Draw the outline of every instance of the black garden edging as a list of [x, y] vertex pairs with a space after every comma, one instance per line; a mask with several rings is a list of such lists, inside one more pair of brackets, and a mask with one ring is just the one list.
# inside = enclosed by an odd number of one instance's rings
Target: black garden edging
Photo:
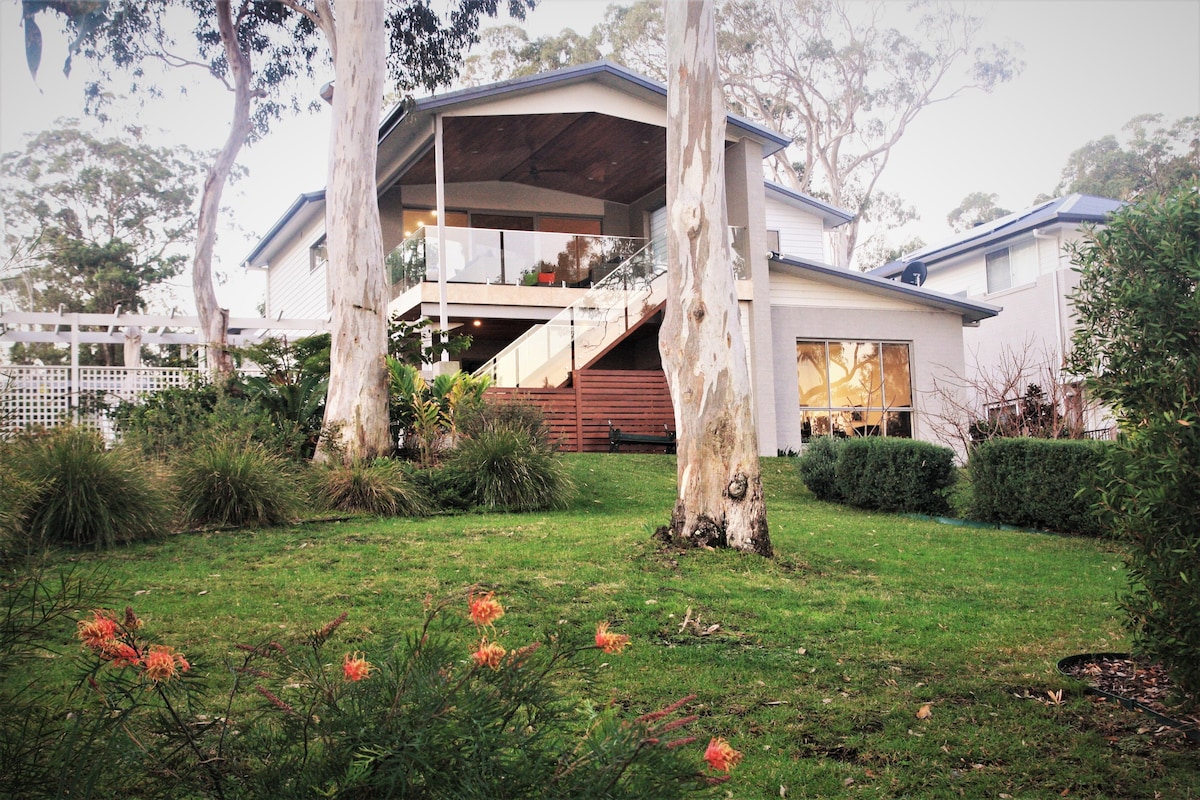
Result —
[[1104, 659], [1127, 660], [1131, 658], [1130, 653], [1090, 653], [1069, 656], [1062, 659], [1057, 663], [1057, 670], [1061, 675], [1087, 684], [1087, 692], [1116, 702], [1126, 709], [1138, 711], [1147, 715], [1164, 725], [1177, 729], [1193, 742], [1200, 742], [1200, 727], [1169, 717], [1139, 701], [1103, 690], [1092, 685], [1084, 678], [1071, 672], [1078, 665], [1096, 662]]

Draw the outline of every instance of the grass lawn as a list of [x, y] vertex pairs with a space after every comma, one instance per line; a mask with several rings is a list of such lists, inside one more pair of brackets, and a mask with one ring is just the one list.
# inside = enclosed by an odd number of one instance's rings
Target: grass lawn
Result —
[[[429, 519], [366, 519], [268, 530], [192, 534], [79, 560], [105, 563], [120, 585], [113, 605], [133, 604], [156, 639], [179, 647], [201, 669], [219, 673], [233, 643], [299, 636], [347, 610], [350, 616], [338, 635], [350, 650], [412, 627], [426, 595], [445, 596], [477, 583], [496, 590], [508, 612], [498, 626], [503, 640], [517, 645], [564, 620], [589, 631], [602, 619], [633, 638], [634, 646], [609, 661], [588, 694], [596, 702], [614, 701], [636, 715], [694, 693], [698, 736], [723, 735], [746, 756], [723, 791], [733, 798], [1044, 798], [1200, 798], [1200, 750], [1175, 735], [1156, 735], [1150, 719], [1094, 701], [1053, 669], [1063, 655], [1125, 648], [1118, 597], [1126, 584], [1119, 552], [1105, 542], [1007, 531], [958, 528], [818, 503], [802, 488], [788, 459], [763, 462], [774, 560], [734, 552], [664, 551], [649, 535], [667, 519], [674, 499], [674, 456], [602, 455], [566, 456], [580, 491], [571, 509], [549, 514], [448, 516]], [[1061, 705], [1047, 694], [1062, 689]]]

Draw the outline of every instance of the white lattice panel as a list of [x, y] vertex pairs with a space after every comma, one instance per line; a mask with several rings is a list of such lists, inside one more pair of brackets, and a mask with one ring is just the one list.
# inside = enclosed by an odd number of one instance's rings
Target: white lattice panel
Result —
[[[0, 365], [0, 433], [39, 427], [52, 427], [72, 419], [74, 408], [72, 401], [71, 367], [22, 366]], [[80, 367], [78, 391], [88, 399], [83, 405], [88, 408], [108, 407], [168, 388], [187, 386], [198, 373], [195, 369], [165, 368]], [[113, 434], [111, 422], [105, 412], [86, 414], [80, 421], [98, 429], [110, 440]]]

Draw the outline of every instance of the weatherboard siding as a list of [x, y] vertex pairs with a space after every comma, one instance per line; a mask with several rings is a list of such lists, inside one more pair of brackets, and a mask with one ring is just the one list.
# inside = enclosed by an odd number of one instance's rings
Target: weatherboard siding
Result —
[[771, 276], [771, 307], [806, 307], [896, 310], [912, 310], [915, 305], [900, 300], [877, 296], [847, 288], [832, 285], [819, 281], [773, 272]]
[[769, 196], [765, 197], [765, 229], [779, 232], [780, 244], [780, 252], [790, 256], [819, 261], [826, 261], [825, 240], [822, 223], [819, 217], [788, 205]]

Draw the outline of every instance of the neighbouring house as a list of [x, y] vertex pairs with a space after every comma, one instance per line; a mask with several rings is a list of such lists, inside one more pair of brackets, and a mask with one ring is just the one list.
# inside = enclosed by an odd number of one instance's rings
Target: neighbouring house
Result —
[[[617, 65], [604, 61], [419, 100], [396, 108], [381, 123], [377, 183], [387, 265], [392, 283], [391, 313], [472, 334], [473, 343], [455, 367], [491, 376], [496, 393], [522, 395], [542, 405], [566, 449], [607, 450], [610, 425], [651, 434], [676, 427], [656, 343], [666, 294], [666, 88]], [[962, 329], [998, 312], [987, 304], [824, 264], [826, 232], [852, 219], [849, 213], [765, 180], [762, 160], [789, 144], [785, 137], [732, 114], [727, 119], [725, 160], [726, 202], [742, 330], [747, 340], [760, 451], [798, 450], [810, 435], [884, 435], [936, 439], [933, 385], [937, 375], [964, 368]], [[267, 316], [312, 317], [329, 313], [322, 191], [299, 197], [245, 259], [247, 268], [267, 270]]]
[[[1081, 241], [1087, 226], [1101, 225], [1123, 202], [1089, 195], [1074, 194], [1045, 202], [973, 228], [943, 242], [913, 252], [869, 273], [884, 278], [901, 278], [906, 270], [927, 274], [923, 285], [946, 293], [1003, 307], [1003, 313], [964, 333], [967, 385], [990, 396], [977, 398], [982, 411], [991, 416], [1017, 413], [1028, 383], [1039, 383], [1046, 397], [1060, 398], [1074, 425], [1094, 435], [1105, 436], [1111, 425], [1104, 410], [1085, 403], [1081, 384], [1059, 373], [1070, 347], [1074, 324], [1070, 296], [1078, 284], [1078, 275], [1072, 268], [1067, 245]], [[1029, 368], [1021, 380], [1016, 373], [1021, 364]], [[1005, 386], [1011, 396], [994, 397]], [[1043, 385], [1052, 380], [1060, 382], [1058, 386]]]

